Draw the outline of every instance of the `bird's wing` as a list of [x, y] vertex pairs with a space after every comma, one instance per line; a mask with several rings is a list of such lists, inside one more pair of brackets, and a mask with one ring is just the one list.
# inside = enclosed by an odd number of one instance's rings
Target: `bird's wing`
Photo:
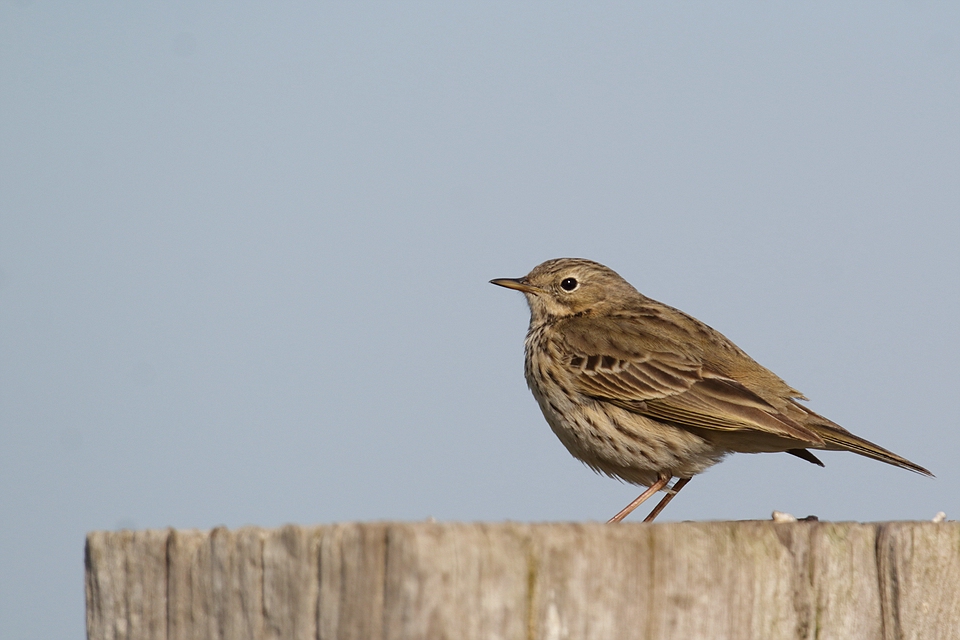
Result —
[[574, 320], [566, 324], [561, 332], [562, 350], [566, 355], [564, 364], [578, 389], [584, 395], [616, 405], [629, 411], [686, 428], [727, 431], [754, 431], [795, 440], [807, 446], [823, 445], [823, 439], [815, 432], [776, 408], [744, 384], [714, 370], [700, 357], [693, 353], [684, 353], [666, 341], [643, 331], [635, 322], [613, 319], [606, 322], [592, 317], [589, 323]]

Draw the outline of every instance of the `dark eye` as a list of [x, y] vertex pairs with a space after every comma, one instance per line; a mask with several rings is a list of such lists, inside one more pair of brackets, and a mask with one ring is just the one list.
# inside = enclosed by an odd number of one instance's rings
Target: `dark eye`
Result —
[[578, 286], [578, 282], [575, 278], [569, 277], [565, 279], [560, 283], [560, 287], [564, 290], [568, 292], [575, 290]]

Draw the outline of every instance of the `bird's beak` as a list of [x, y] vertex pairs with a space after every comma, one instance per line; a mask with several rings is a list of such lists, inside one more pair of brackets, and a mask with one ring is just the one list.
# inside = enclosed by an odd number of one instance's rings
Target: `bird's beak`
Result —
[[511, 289], [517, 290], [526, 293], [534, 293], [532, 294], [542, 293], [540, 288], [528, 284], [525, 279], [521, 278], [517, 279], [507, 278], [498, 278], [490, 281], [490, 283], [496, 285]]

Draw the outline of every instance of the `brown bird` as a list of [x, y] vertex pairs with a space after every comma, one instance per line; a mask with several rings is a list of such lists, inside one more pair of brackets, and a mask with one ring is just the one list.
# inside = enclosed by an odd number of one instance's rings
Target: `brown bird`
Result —
[[[583, 259], [561, 258], [542, 263], [524, 277], [495, 279], [490, 283], [524, 292], [532, 314], [525, 342], [525, 378], [551, 428], [571, 454], [596, 471], [649, 488], [609, 521], [619, 522], [658, 490], [668, 492], [644, 521], [651, 522], [689, 480], [731, 453], [786, 452], [820, 466], [824, 465], [809, 449], [848, 451], [932, 477], [927, 469], [857, 436], [797, 402], [806, 398], [768, 369], [764, 368], [719, 332], [683, 312], [642, 295], [614, 271], [598, 263]], [[671, 478], [679, 479], [668, 489]]]

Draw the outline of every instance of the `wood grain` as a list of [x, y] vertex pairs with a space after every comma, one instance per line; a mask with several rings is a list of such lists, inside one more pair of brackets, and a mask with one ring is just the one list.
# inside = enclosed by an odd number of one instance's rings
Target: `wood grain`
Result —
[[425, 638], [546, 640], [623, 638], [764, 640], [960, 638], [960, 524], [917, 522], [875, 523], [778, 523], [757, 521], [653, 524], [572, 524], [351, 523], [309, 527], [197, 531], [94, 532], [88, 535], [86, 553], [87, 628], [90, 640], [174, 638], [348, 640]]

